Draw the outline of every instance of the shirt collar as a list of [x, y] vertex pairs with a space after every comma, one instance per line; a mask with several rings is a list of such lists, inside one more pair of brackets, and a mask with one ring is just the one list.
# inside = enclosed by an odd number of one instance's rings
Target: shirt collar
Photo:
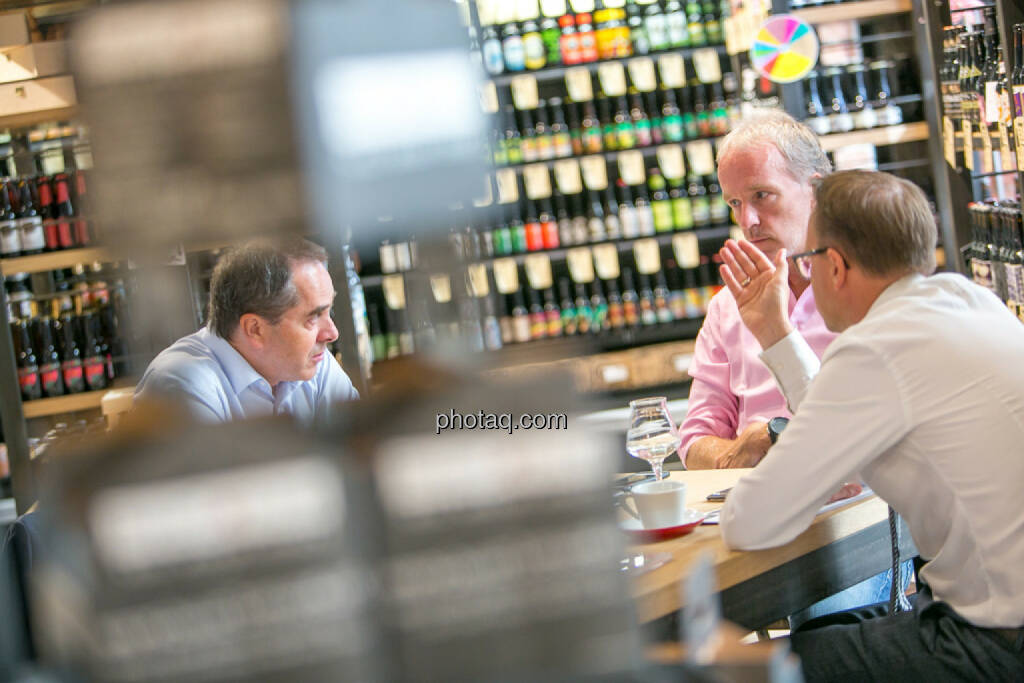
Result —
[[919, 273], [911, 273], [893, 282], [884, 289], [877, 297], [869, 308], [865, 318], [886, 302], [897, 297], [921, 281], [925, 279], [925, 276]]
[[262, 381], [266, 384], [266, 379], [256, 371], [244, 357], [226, 340], [213, 333], [208, 327], [204, 327], [199, 333], [200, 338], [213, 352], [230, 382], [235, 393], [240, 394], [255, 383]]

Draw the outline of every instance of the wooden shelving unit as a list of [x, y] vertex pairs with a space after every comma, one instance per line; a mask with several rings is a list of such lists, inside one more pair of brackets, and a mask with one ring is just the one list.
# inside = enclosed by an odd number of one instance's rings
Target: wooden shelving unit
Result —
[[804, 8], [792, 11], [794, 15], [811, 24], [861, 19], [910, 12], [912, 8], [912, 0], [866, 0], [862, 2], [857, 2], [823, 5], [819, 7]]
[[85, 248], [69, 249], [27, 256], [4, 259], [0, 259], [0, 268], [4, 274], [17, 273], [33, 273], [71, 267], [79, 263], [91, 263], [97, 261], [107, 261], [111, 258], [105, 249], [96, 247], [87, 247]]
[[859, 144], [872, 144], [878, 146], [917, 141], [923, 141], [929, 139], [928, 125], [926, 121], [910, 123], [851, 132], [827, 135], [820, 138], [822, 147], [826, 152], [850, 145]]
[[109, 390], [100, 390], [23, 402], [24, 417], [28, 419], [99, 408], [103, 396]]
[[7, 128], [23, 128], [55, 121], [66, 121], [75, 118], [80, 114], [77, 106], [53, 109], [49, 109], [4, 116], [0, 116], [0, 129]]

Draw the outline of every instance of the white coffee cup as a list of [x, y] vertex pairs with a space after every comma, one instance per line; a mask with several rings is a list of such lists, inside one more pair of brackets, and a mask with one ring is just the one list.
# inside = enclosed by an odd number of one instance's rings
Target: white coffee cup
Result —
[[647, 482], [633, 486], [630, 491], [644, 529], [657, 529], [677, 526], [683, 523], [686, 515], [686, 483], [664, 479], [660, 481]]

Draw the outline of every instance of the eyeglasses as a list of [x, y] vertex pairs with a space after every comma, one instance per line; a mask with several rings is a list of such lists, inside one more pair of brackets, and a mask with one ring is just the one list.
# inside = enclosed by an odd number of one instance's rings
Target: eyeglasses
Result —
[[804, 279], [810, 279], [811, 275], [811, 257], [825, 253], [831, 247], [820, 247], [820, 248], [790, 256], [790, 260], [794, 263], [798, 271]]

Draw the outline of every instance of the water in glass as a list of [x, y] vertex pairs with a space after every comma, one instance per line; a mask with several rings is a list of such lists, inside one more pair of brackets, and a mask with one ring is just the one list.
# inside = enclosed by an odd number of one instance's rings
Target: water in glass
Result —
[[657, 480], [662, 479], [662, 465], [664, 460], [679, 448], [681, 441], [668, 409], [666, 397], [654, 397], [635, 400], [630, 403], [631, 412], [626, 447], [630, 455], [648, 461], [651, 466]]

